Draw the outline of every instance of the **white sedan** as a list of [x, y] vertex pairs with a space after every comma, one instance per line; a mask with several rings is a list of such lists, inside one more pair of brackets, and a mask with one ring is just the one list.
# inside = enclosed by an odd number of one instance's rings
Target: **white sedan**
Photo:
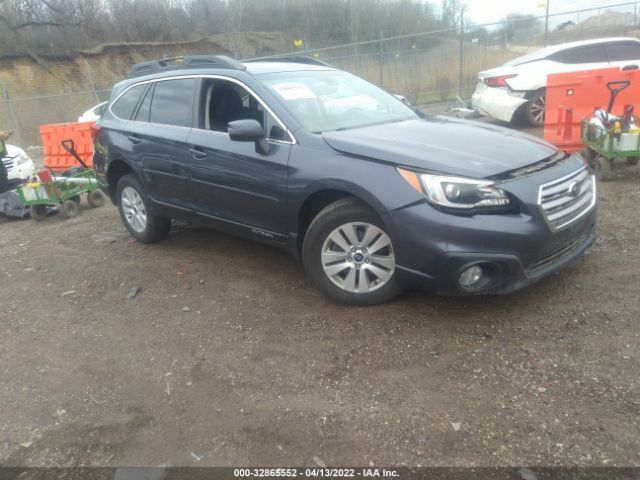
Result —
[[9, 144], [6, 144], [6, 155], [1, 159], [7, 171], [7, 180], [13, 180], [18, 179], [25, 180], [29, 177], [35, 174], [35, 166], [32, 160], [23, 149], [17, 146]]
[[78, 117], [78, 122], [96, 122], [102, 115], [108, 103], [106, 101], [94, 106], [88, 110], [84, 112], [81, 116]]
[[532, 126], [544, 126], [546, 82], [548, 74], [628, 65], [633, 64], [640, 66], [640, 40], [633, 38], [602, 38], [598, 39], [568, 43], [548, 47], [515, 59], [499, 67], [483, 71], [478, 74], [478, 83], [472, 98], [472, 107], [480, 114], [510, 123], [514, 119], [517, 112], [521, 112], [525, 120]]

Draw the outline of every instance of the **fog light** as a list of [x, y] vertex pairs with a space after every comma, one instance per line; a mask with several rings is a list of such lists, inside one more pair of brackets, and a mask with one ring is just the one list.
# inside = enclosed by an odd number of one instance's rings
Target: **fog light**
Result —
[[459, 277], [458, 282], [461, 287], [466, 290], [472, 290], [480, 286], [484, 279], [484, 272], [481, 266], [475, 265], [470, 267], [463, 271]]

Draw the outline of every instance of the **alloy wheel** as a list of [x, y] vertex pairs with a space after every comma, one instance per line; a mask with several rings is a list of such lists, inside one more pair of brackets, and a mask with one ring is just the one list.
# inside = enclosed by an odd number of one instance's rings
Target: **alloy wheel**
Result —
[[546, 97], [545, 95], [540, 95], [535, 101], [531, 103], [530, 108], [531, 117], [540, 125], [544, 124], [545, 117]]
[[383, 230], [373, 224], [361, 222], [354, 222], [342, 225], [331, 232], [324, 241], [321, 252], [321, 261], [323, 269], [328, 278], [338, 287], [351, 293], [365, 293], [377, 290], [387, 284], [393, 276], [395, 269], [395, 259], [391, 239]]
[[139, 193], [133, 188], [127, 185], [122, 191], [121, 196], [121, 201], [123, 212], [127, 222], [132, 229], [137, 232], [140, 233], [144, 232], [147, 226], [147, 214], [145, 206]]

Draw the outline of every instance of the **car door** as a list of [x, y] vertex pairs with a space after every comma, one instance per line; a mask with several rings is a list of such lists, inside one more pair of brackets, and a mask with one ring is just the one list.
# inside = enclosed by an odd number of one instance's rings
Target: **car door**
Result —
[[136, 151], [147, 193], [155, 201], [164, 205], [190, 210], [194, 208], [189, 203], [190, 178], [189, 151], [186, 141], [193, 122], [193, 104], [197, 80], [193, 78], [162, 80], [152, 82], [129, 124], [127, 141], [131, 144], [131, 150]]
[[[188, 139], [191, 155], [192, 182], [193, 186], [191, 193], [200, 213], [211, 219], [224, 221], [228, 225], [277, 242], [284, 242], [286, 232], [285, 211], [287, 169], [292, 140], [283, 124], [266, 108], [265, 104], [244, 86], [235, 81], [220, 79], [203, 79], [200, 90], [198, 127], [191, 131]], [[269, 153], [262, 153], [254, 142], [231, 141], [226, 129], [227, 121], [254, 118], [262, 124], [269, 147]]]
[[638, 65], [640, 68], [640, 43], [631, 41], [624, 42], [605, 44], [604, 48], [609, 62], [612, 67], [624, 67], [630, 65]]

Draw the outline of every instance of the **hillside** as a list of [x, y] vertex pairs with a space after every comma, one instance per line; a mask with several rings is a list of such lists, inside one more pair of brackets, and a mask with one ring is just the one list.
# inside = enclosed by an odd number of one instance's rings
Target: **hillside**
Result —
[[0, 128], [16, 130], [15, 142], [26, 146], [39, 143], [38, 125], [73, 121], [86, 109], [107, 98], [112, 85], [126, 76], [132, 65], [146, 60], [194, 54], [221, 54], [243, 58], [273, 54], [286, 51], [287, 45], [283, 34], [256, 32], [243, 34], [221, 34], [194, 41], [167, 43], [152, 43], [106, 44], [87, 51], [81, 51], [71, 56], [52, 56], [35, 58], [20, 56], [7, 56], [0, 58], [0, 93], [5, 101], [0, 101]]

